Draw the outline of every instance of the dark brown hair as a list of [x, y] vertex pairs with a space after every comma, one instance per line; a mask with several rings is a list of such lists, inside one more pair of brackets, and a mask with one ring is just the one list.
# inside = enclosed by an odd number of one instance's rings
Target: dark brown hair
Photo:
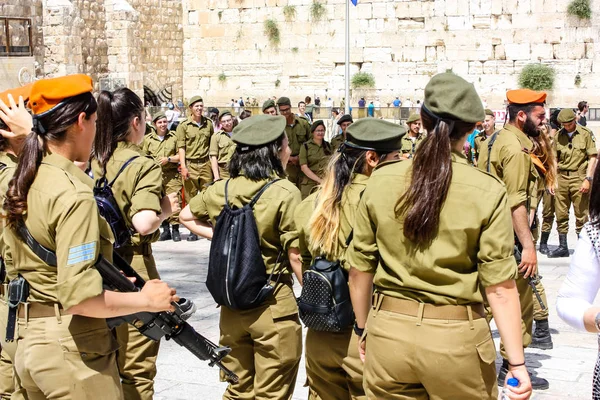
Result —
[[88, 92], [65, 100], [53, 110], [38, 118], [34, 118], [33, 130], [27, 137], [23, 146], [15, 173], [9, 184], [4, 205], [7, 215], [8, 225], [14, 228], [19, 221], [23, 219], [23, 215], [27, 210], [27, 198], [29, 190], [35, 178], [48, 142], [60, 143], [65, 139], [68, 128], [77, 122], [81, 113], [85, 113], [85, 118], [89, 119], [97, 110], [97, 104], [92, 94]]
[[112, 155], [117, 146], [118, 142], [125, 141], [129, 133], [131, 122], [135, 117], [139, 117], [143, 121], [143, 115], [144, 109], [142, 101], [134, 92], [127, 88], [121, 88], [113, 92], [102, 91], [98, 97], [98, 108], [97, 131], [94, 144], [93, 156], [99, 163], [102, 169], [105, 170], [106, 164]]
[[438, 120], [422, 111], [421, 116], [424, 128], [428, 131], [428, 134], [418, 147], [413, 158], [410, 185], [405, 193], [401, 196], [396, 205], [396, 214], [398, 218], [403, 218], [404, 234], [408, 239], [420, 245], [426, 245], [436, 236], [439, 227], [440, 213], [448, 192], [452, 176], [452, 169], [451, 148], [453, 143], [463, 139], [466, 134], [473, 131], [475, 124], [459, 121]]

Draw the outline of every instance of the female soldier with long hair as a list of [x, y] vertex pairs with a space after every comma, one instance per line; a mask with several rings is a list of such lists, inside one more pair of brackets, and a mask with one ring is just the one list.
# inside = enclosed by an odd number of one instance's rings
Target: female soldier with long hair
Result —
[[[118, 346], [106, 324], [105, 318], [131, 314], [135, 312], [172, 310], [171, 302], [178, 300], [175, 291], [160, 281], [148, 281], [140, 293], [120, 293], [103, 290], [102, 279], [94, 266], [99, 254], [112, 261], [112, 236], [109, 225], [100, 217], [92, 192], [93, 182], [73, 163], [88, 161], [95, 134], [97, 104], [92, 95], [92, 80], [83, 74], [64, 77], [37, 81], [32, 86], [29, 104], [34, 115], [34, 129], [25, 141], [14, 177], [10, 182], [4, 206], [7, 213], [8, 226], [3, 237], [12, 254], [13, 263], [6, 266], [9, 278], [23, 277], [29, 283], [29, 295], [26, 304], [20, 304], [18, 312], [19, 322], [15, 370], [29, 399], [65, 398], [78, 399], [121, 399], [122, 391], [115, 360], [115, 352]], [[16, 231], [23, 224], [39, 244], [56, 253], [57, 266], [49, 266], [37, 256]]]
[[[165, 197], [162, 184], [162, 173], [160, 165], [150, 157], [147, 157], [140, 147], [143, 141], [146, 127], [143, 104], [140, 98], [128, 88], [121, 88], [114, 92], [102, 91], [98, 98], [98, 133], [95, 137], [93, 171], [95, 180], [105, 177], [110, 182], [117, 178], [112, 187], [114, 197], [128, 228], [135, 232], [127, 244], [115, 250], [146, 280], [159, 278], [151, 246], [159, 237], [158, 229], [163, 221], [167, 220], [173, 212], [180, 210], [176, 192]], [[116, 328], [116, 336], [120, 346], [117, 359], [126, 399], [152, 399], [154, 393], [153, 380], [156, 374], [156, 359], [158, 354], [159, 344], [143, 335], [134, 327], [128, 324], [124, 324]]]
[[[402, 137], [406, 132], [403, 127], [383, 120], [367, 118], [360, 120], [348, 127], [347, 138], [329, 164], [325, 178], [320, 190], [304, 199], [295, 212], [296, 225], [298, 229], [300, 248], [304, 270], [308, 269], [315, 257], [323, 256], [329, 260], [343, 260], [347, 245], [347, 240], [354, 228], [354, 215], [362, 193], [371, 174], [381, 162], [397, 159]], [[358, 337], [352, 333], [352, 325], [340, 332], [331, 332], [319, 331], [309, 328], [306, 335], [306, 365], [310, 400], [323, 400], [366, 399], [363, 384], [362, 364], [357, 351]]]
[[483, 289], [491, 307], [511, 364], [509, 374], [519, 379], [520, 385], [510, 394], [511, 398], [529, 398], [531, 387], [524, 359], [520, 326], [520, 310], [516, 286], [517, 266], [513, 254], [514, 241], [506, 190], [497, 179], [469, 166], [461, 151], [467, 137], [484, 117], [482, 103], [473, 86], [452, 72], [434, 76], [426, 87], [421, 117], [428, 134], [417, 150], [414, 159], [387, 166], [375, 172], [370, 178], [357, 210], [354, 228], [354, 238], [346, 259], [350, 266], [350, 288], [356, 319], [356, 331], [363, 335], [360, 350], [364, 359], [365, 390], [368, 398], [403, 399], [443, 398], [478, 399], [498, 399], [495, 365], [496, 351], [483, 308]]
[[[228, 386], [223, 399], [291, 399], [300, 362], [302, 345], [301, 329], [296, 301], [292, 287], [292, 270], [301, 280], [301, 265], [298, 248], [298, 236], [293, 217], [295, 209], [301, 201], [299, 190], [286, 179], [273, 180], [285, 177], [285, 168], [291, 153], [285, 133], [286, 119], [280, 116], [261, 115], [245, 119], [234, 130], [232, 140], [238, 145], [229, 165], [230, 179], [218, 181], [193, 198], [180, 214], [180, 220], [191, 232], [212, 239], [212, 229], [225, 204], [225, 190], [230, 207], [239, 209], [248, 204], [265, 185], [271, 183], [252, 208], [260, 242], [260, 249], [267, 275], [274, 273], [271, 281], [278, 281], [272, 294], [261, 304], [251, 309], [241, 310], [220, 306], [220, 344], [233, 349], [223, 364], [239, 376], [239, 382]], [[290, 268], [284, 260], [289, 260]]]

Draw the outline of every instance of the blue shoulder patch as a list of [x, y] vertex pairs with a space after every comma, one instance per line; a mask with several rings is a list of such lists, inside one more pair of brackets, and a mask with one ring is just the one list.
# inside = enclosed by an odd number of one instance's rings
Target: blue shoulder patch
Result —
[[78, 263], [87, 261], [94, 260], [95, 256], [96, 248], [96, 241], [87, 243], [72, 247], [69, 248], [68, 260], [67, 261], [67, 266], [73, 265]]

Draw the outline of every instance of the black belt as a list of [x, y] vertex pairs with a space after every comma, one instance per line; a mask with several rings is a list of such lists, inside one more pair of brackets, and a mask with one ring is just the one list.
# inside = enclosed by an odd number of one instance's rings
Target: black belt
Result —
[[566, 176], [572, 176], [579, 175], [579, 171], [577, 170], [559, 170], [559, 173]]
[[187, 159], [186, 157], [186, 163], [204, 163], [209, 161], [209, 157], [207, 156], [208, 157], [204, 157], [196, 159]]

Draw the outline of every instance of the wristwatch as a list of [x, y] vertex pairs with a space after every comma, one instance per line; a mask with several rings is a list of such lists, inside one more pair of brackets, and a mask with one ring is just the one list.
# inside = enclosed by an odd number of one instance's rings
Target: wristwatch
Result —
[[167, 157], [168, 162], [172, 161], [170, 159], [170, 157]]
[[589, 176], [586, 176], [585, 179], [586, 180], [590, 182], [591, 184], [593, 177]]
[[[364, 332], [364, 328], [359, 328], [357, 324], [356, 322], [353, 327], [354, 333], [360, 337], [362, 337]], [[598, 319], [598, 316], [597, 317]]]
[[600, 313], [597, 313], [595, 319], [595, 324], [596, 328], [600, 333]]

